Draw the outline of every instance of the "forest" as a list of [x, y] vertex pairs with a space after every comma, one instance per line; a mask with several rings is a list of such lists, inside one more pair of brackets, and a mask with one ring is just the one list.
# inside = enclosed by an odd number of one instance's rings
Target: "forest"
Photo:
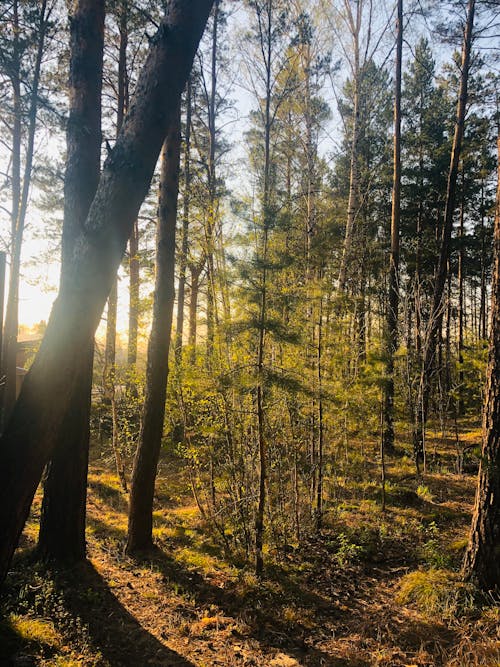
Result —
[[490, 0], [0, 0], [0, 665], [23, 667], [262, 666], [499, 667], [500, 655], [500, 2]]

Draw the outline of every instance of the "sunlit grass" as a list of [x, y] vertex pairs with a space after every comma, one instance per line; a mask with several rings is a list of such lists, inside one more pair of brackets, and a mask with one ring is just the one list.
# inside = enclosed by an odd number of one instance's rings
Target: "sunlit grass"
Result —
[[32, 642], [40, 645], [55, 648], [59, 648], [61, 641], [60, 636], [54, 627], [53, 623], [44, 619], [38, 618], [34, 618], [30, 616], [23, 616], [12, 614], [9, 618], [9, 624], [13, 631], [23, 640], [27, 642]]
[[420, 570], [410, 573], [401, 579], [396, 597], [396, 601], [401, 604], [415, 604], [419, 611], [425, 615], [436, 615], [446, 618], [454, 617], [474, 608], [475, 591], [471, 585], [463, 583], [455, 573], [448, 570], [432, 568], [428, 570]]

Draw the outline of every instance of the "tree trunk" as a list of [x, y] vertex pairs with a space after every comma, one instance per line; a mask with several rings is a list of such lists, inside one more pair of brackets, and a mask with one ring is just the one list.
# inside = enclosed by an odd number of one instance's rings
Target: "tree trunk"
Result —
[[418, 401], [421, 411], [421, 418], [418, 422], [414, 438], [414, 452], [417, 471], [424, 455], [423, 446], [425, 425], [427, 417], [431, 383], [431, 373], [434, 363], [438, 341], [438, 335], [441, 330], [444, 308], [444, 293], [447, 275], [455, 204], [457, 179], [464, 128], [467, 97], [468, 91], [468, 77], [469, 71], [475, 8], [475, 0], [469, 0], [462, 52], [460, 85], [454, 136], [448, 178], [445, 209], [441, 240], [441, 247], [436, 276], [432, 305], [429, 319], [426, 346], [424, 351]]
[[382, 444], [385, 453], [394, 451], [394, 359], [398, 345], [399, 276], [400, 216], [401, 194], [401, 89], [402, 67], [403, 25], [403, 0], [398, 0], [396, 29], [397, 35], [396, 69], [395, 86], [394, 113], [392, 214], [391, 219], [391, 243], [389, 277], [389, 288], [386, 329], [386, 377], [384, 403], [384, 426]]
[[69, 405], [68, 399], [78, 388], [77, 370], [81, 359], [81, 352], [91, 342], [126, 246], [132, 226], [149, 187], [156, 163], [169, 123], [177, 109], [179, 98], [187, 80], [194, 56], [212, 4], [211, 0], [172, 0], [156, 34], [151, 41], [150, 50], [136, 87], [135, 97], [114, 148], [106, 161], [90, 211], [83, 229], [75, 243], [70, 270], [64, 275], [58, 296], [54, 304], [40, 349], [26, 378], [9, 422], [0, 440], [0, 581], [5, 578], [45, 464], [52, 454], [55, 443], [53, 435], [61, 425]]
[[200, 282], [200, 277], [202, 269], [202, 265], [199, 264], [195, 265], [190, 265], [190, 274], [191, 278], [190, 285], [189, 321], [189, 343], [191, 358], [191, 362], [194, 363], [196, 359], [197, 327], [197, 318], [198, 302]]
[[351, 260], [352, 246], [354, 235], [354, 227], [359, 204], [359, 135], [360, 113], [360, 61], [359, 33], [360, 29], [360, 14], [358, 8], [356, 24], [351, 23], [354, 49], [354, 66], [353, 79], [354, 89], [353, 94], [354, 98], [353, 121], [350, 168], [348, 205], [346, 226], [343, 250], [339, 272], [339, 292], [345, 292], [348, 278], [347, 269]]
[[14, 96], [13, 145], [12, 170], [13, 193], [12, 220], [11, 259], [8, 294], [6, 307], [3, 358], [3, 371], [5, 378], [2, 412], [2, 424], [5, 425], [16, 399], [16, 390], [17, 370], [16, 366], [18, 323], [19, 289], [21, 254], [31, 181], [38, 107], [38, 92], [46, 33], [51, 10], [47, 11], [47, 0], [42, 0], [39, 11], [38, 41], [31, 85], [30, 105], [28, 115], [28, 132], [22, 188], [20, 178], [21, 140], [22, 136], [21, 127], [22, 118], [20, 81], [21, 67], [19, 60], [19, 31], [17, 7], [18, 3], [14, 3], [14, 33], [16, 37], [14, 73], [12, 81]]
[[211, 57], [211, 80], [210, 93], [208, 101], [208, 128], [209, 136], [208, 169], [208, 184], [209, 198], [205, 234], [207, 270], [207, 362], [209, 369], [213, 363], [215, 328], [217, 318], [216, 303], [214, 249], [215, 245], [214, 239], [217, 216], [216, 172], [215, 167], [216, 129], [215, 125], [216, 115], [217, 69], [218, 28], [219, 14], [219, 0], [215, 0], [213, 12], [213, 23]]
[[[71, 271], [71, 259], [74, 246], [86, 220], [99, 181], [101, 141], [101, 99], [104, 29], [104, 0], [80, 0], [77, 9], [71, 20], [70, 111], [67, 132], [67, 157], [64, 192], [64, 217], [62, 247], [62, 276]], [[40, 558], [69, 562], [85, 558], [85, 532], [86, 498], [92, 378], [94, 346], [92, 339], [82, 351], [78, 371], [77, 391], [72, 395], [62, 425], [52, 436], [55, 442], [54, 453], [48, 467], [45, 481], [37, 552]]]
[[182, 355], [184, 324], [185, 296], [187, 262], [189, 230], [189, 212], [191, 192], [191, 178], [190, 161], [191, 139], [192, 92], [192, 83], [190, 77], [187, 84], [186, 99], [186, 122], [184, 148], [184, 182], [181, 250], [179, 260], [179, 274], [177, 304], [177, 314], [175, 347], [176, 365], [180, 366], [182, 359]]
[[127, 552], [132, 553], [150, 548], [153, 544], [152, 521], [154, 489], [163, 431], [168, 370], [168, 362], [174, 299], [175, 241], [181, 136], [179, 103], [178, 116], [172, 123], [163, 149], [157, 230], [156, 272], [152, 327], [149, 341], [145, 401], [141, 434], [134, 462], [130, 499]]
[[265, 63], [266, 73], [265, 119], [264, 136], [264, 165], [262, 205], [263, 231], [262, 267], [259, 321], [259, 332], [257, 356], [257, 385], [256, 389], [257, 405], [259, 482], [257, 509], [255, 523], [255, 572], [258, 577], [262, 576], [264, 567], [263, 554], [264, 520], [266, 501], [267, 466], [267, 451], [265, 435], [264, 410], [264, 380], [263, 376], [266, 334], [267, 298], [267, 289], [268, 234], [271, 222], [270, 217], [270, 173], [271, 163], [270, 159], [271, 139], [271, 114], [270, 110], [272, 87], [271, 79], [272, 71], [271, 67], [272, 47], [272, 2], [269, 2], [267, 8], [267, 23], [265, 37], [261, 30], [261, 49], [266, 51]]
[[482, 453], [475, 504], [468, 547], [464, 558], [463, 573], [466, 580], [474, 580], [484, 592], [500, 590], [500, 560], [498, 556], [498, 546], [500, 542], [500, 132], [497, 141], [498, 156], [497, 161], [498, 178], [494, 234], [494, 271], [492, 283], [491, 320], [489, 358], [483, 417], [483, 440]]
[[139, 310], [140, 288], [139, 236], [138, 221], [136, 220], [134, 223], [131, 235], [129, 241], [129, 315], [128, 338], [127, 363], [130, 371], [134, 371], [137, 361], [138, 337]]
[[463, 178], [462, 179], [462, 197], [460, 210], [459, 245], [458, 268], [458, 279], [459, 293], [458, 316], [459, 323], [458, 342], [458, 361], [459, 367], [458, 380], [458, 395], [457, 416], [462, 416], [464, 412], [464, 394], [463, 390], [464, 380], [464, 372], [463, 367], [464, 359], [463, 355], [464, 349], [464, 270], [465, 266], [464, 261], [464, 202], [465, 196]]

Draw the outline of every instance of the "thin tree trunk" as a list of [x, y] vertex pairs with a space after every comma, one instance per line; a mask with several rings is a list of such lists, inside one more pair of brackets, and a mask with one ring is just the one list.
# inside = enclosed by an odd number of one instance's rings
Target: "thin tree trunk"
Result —
[[[264, 409], [264, 383], [263, 379], [266, 333], [267, 298], [267, 278], [268, 236], [270, 224], [270, 151], [271, 115], [270, 111], [271, 97], [272, 13], [272, 0], [267, 5], [267, 22], [265, 38], [267, 42], [262, 42], [262, 48], [266, 50], [266, 57], [265, 61], [266, 71], [265, 121], [264, 134], [264, 172], [262, 205], [263, 227], [262, 266], [259, 324], [259, 332], [257, 356], [257, 410], [258, 432], [258, 457], [259, 475], [258, 500], [255, 524], [255, 572], [258, 577], [262, 576], [264, 567], [263, 554], [264, 520], [266, 501], [267, 467], [267, 450], [265, 436]], [[264, 39], [262, 32], [260, 40]]]
[[209, 134], [208, 171], [208, 184], [209, 198], [205, 234], [207, 270], [207, 361], [209, 368], [213, 361], [216, 314], [216, 301], [214, 251], [214, 237], [217, 218], [217, 204], [215, 158], [216, 140], [216, 129], [215, 125], [216, 115], [217, 67], [218, 32], [219, 10], [219, 0], [214, 0], [211, 60], [211, 80], [210, 95], [208, 101], [208, 130]]
[[463, 568], [463, 573], [466, 580], [474, 580], [484, 592], [500, 590], [500, 560], [498, 556], [498, 546], [500, 542], [500, 132], [497, 139], [497, 171], [498, 177], [494, 237], [494, 271], [492, 283], [491, 319], [489, 358], [483, 417], [483, 439], [482, 452], [474, 510], [468, 546], [466, 551]]
[[480, 207], [481, 227], [481, 253], [480, 264], [481, 268], [480, 289], [480, 320], [481, 332], [480, 336], [483, 340], [487, 338], [487, 301], [486, 260], [485, 226], [484, 223], [484, 180], [482, 180], [481, 187], [481, 203]]
[[76, 242], [71, 267], [61, 284], [40, 349], [26, 378], [8, 424], [0, 441], [0, 582], [5, 578], [45, 465], [54, 450], [53, 432], [59, 428], [68, 407], [68, 400], [78, 388], [77, 370], [81, 359], [81, 352], [92, 340], [130, 235], [131, 228], [149, 187], [159, 153], [170, 121], [177, 109], [179, 98], [187, 80], [194, 56], [212, 4], [211, 0], [172, 0], [155, 36], [151, 39], [150, 50], [136, 87], [135, 97], [114, 148], [106, 161], [87, 220]]
[[137, 219], [134, 223], [131, 235], [129, 241], [129, 316], [128, 335], [127, 364], [129, 368], [129, 372], [133, 372], [137, 362], [140, 295], [140, 273], [139, 250], [139, 234], [138, 223]]
[[174, 299], [175, 234], [176, 230], [181, 135], [180, 100], [176, 118], [172, 121], [162, 154], [157, 230], [156, 263], [156, 272], [152, 327], [149, 340], [145, 400], [141, 434], [134, 462], [130, 498], [127, 552], [132, 553], [153, 547], [152, 522], [154, 489], [163, 431], [168, 371], [168, 362]]
[[18, 325], [19, 288], [21, 261], [21, 254], [31, 181], [34, 152], [34, 147], [38, 110], [38, 92], [46, 33], [51, 10], [47, 11], [47, 0], [42, 0], [39, 11], [38, 42], [31, 87], [30, 104], [28, 115], [28, 134], [22, 188], [20, 181], [21, 128], [22, 114], [20, 93], [19, 30], [17, 9], [18, 3], [14, 4], [14, 33], [17, 37], [15, 72], [13, 78], [14, 97], [13, 170], [12, 245], [8, 295], [6, 307], [4, 338], [3, 363], [5, 379], [3, 402], [2, 423], [5, 424], [11, 412], [16, 399], [16, 383], [17, 369], [16, 364]]
[[457, 412], [459, 417], [463, 415], [464, 409], [463, 387], [464, 381], [464, 376], [463, 365], [464, 359], [463, 355], [464, 347], [464, 195], [464, 186], [462, 177], [462, 197], [460, 210], [459, 245], [458, 268], [458, 279], [459, 293], [458, 316], [459, 322], [458, 345], [459, 379], [458, 388], [458, 408]]
[[187, 84], [186, 99], [186, 124], [184, 146], [184, 182], [181, 248], [179, 260], [179, 276], [177, 302], [177, 313], [176, 330], [175, 349], [176, 365], [180, 366], [182, 359], [182, 355], [184, 324], [185, 296], [187, 262], [189, 231], [189, 226], [191, 187], [191, 170], [190, 165], [192, 101], [192, 83], [190, 77]]
[[[107, 310], [105, 348], [103, 374], [104, 396], [104, 402], [111, 412], [111, 440], [115, 461], [115, 468], [123, 491], [127, 494], [128, 488], [124, 462], [121, 451], [118, 414], [117, 410], [115, 385], [116, 377], [116, 342], [118, 298], [118, 280], [116, 277], [108, 297]], [[128, 34], [127, 19], [127, 2], [124, 0], [120, 6], [120, 12], [119, 31], [120, 35], [118, 69], [117, 98], [116, 137], [120, 133], [128, 106], [127, 57]], [[135, 220], [132, 230], [137, 225]]]
[[194, 363], [196, 359], [197, 327], [198, 298], [199, 296], [200, 278], [202, 267], [199, 263], [196, 265], [190, 265], [190, 291], [189, 314], [189, 345], [191, 353], [191, 362]]
[[386, 367], [386, 379], [384, 397], [384, 426], [382, 443], [385, 453], [394, 451], [394, 360], [398, 345], [399, 276], [400, 232], [401, 180], [401, 90], [402, 68], [403, 24], [403, 0], [398, 0], [397, 7], [397, 20], [396, 24], [397, 36], [395, 90], [394, 107], [393, 167], [393, 181], [391, 227], [391, 243], [389, 277], [389, 289], [387, 314]]
[[464, 128], [468, 88], [468, 80], [475, 8], [475, 0], [469, 0], [462, 52], [460, 85], [454, 136], [448, 178], [445, 209], [441, 241], [441, 247], [436, 276], [433, 300], [427, 329], [426, 346], [424, 350], [421, 377], [417, 404], [421, 407], [421, 418], [418, 422], [414, 438], [414, 450], [417, 472], [424, 455], [423, 451], [424, 433], [427, 416], [431, 384], [431, 373], [434, 363], [438, 342], [438, 335], [441, 330], [444, 308], [444, 290], [446, 282], [456, 196], [457, 179]]
[[[134, 382], [133, 374], [137, 361], [137, 354], [140, 296], [139, 232], [138, 221], [135, 220], [129, 240], [129, 310], [127, 356], [127, 364], [129, 372], [132, 376], [128, 378], [128, 383], [133, 393], [137, 395], [137, 388]], [[120, 130], [129, 106], [129, 82], [127, 66], [128, 31], [128, 0], [122, 0], [120, 8], [119, 33], [120, 37], [118, 67], [117, 125], [117, 134]]]
[[320, 298], [318, 318], [317, 351], [317, 385], [318, 389], [317, 396], [318, 439], [317, 454], [318, 452], [317, 468], [316, 513], [315, 511], [316, 524], [316, 528], [319, 532], [323, 525], [323, 469], [324, 465], [323, 461], [324, 455], [324, 429], [323, 406], [323, 386], [322, 365], [323, 361], [322, 357], [323, 349], [323, 307], [322, 298]]
[[[71, 21], [70, 110], [67, 132], [67, 156], [64, 195], [64, 216], [62, 246], [62, 276], [70, 271], [75, 244], [85, 222], [99, 181], [101, 140], [101, 99], [104, 29], [104, 0], [80, 0]], [[45, 478], [37, 552], [40, 558], [69, 562], [85, 558], [85, 533], [86, 499], [91, 397], [94, 345], [92, 339], [82, 351], [78, 372], [77, 390], [72, 396], [62, 424], [53, 435], [56, 444]]]
[[353, 121], [350, 166], [348, 208], [344, 242], [339, 273], [339, 292], [345, 292], [348, 278], [347, 269], [351, 261], [355, 222], [359, 204], [359, 162], [360, 100], [361, 69], [360, 62], [360, 39], [362, 8], [362, 3], [358, 0], [356, 10], [356, 18], [354, 19], [348, 2], [344, 2], [348, 14], [350, 29], [352, 34], [354, 55], [353, 72]]

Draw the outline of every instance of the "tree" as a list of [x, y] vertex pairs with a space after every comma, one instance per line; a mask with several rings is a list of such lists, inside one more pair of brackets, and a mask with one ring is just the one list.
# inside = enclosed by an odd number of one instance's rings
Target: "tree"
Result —
[[418, 471], [420, 462], [425, 460], [425, 455], [423, 435], [427, 416], [430, 390], [430, 377], [435, 358], [438, 334], [441, 330], [444, 311], [444, 298], [450, 252], [450, 246], [456, 200], [457, 179], [464, 128], [468, 88], [468, 78], [469, 72], [475, 9], [475, 0], [469, 0], [463, 40], [459, 96], [446, 194], [446, 198], [439, 259], [436, 271], [436, 277], [423, 357], [421, 377], [418, 391], [417, 408], [420, 417], [417, 422], [417, 427], [414, 435], [415, 461]]
[[[104, 29], [104, 0], [80, 0], [70, 21], [71, 30], [70, 89], [69, 93], [70, 109], [67, 130], [67, 156], [64, 193], [64, 216], [62, 246], [62, 277], [71, 271], [71, 265], [75, 244], [83, 228], [99, 181], [101, 146], [101, 99]], [[94, 347], [92, 339], [82, 351], [78, 371], [79, 392], [74, 393], [63, 420], [52, 436], [55, 444], [45, 479], [38, 547], [38, 555], [43, 558], [55, 558], [61, 561], [71, 561], [85, 558], [85, 517], [92, 377]]]
[[403, 24], [403, 0], [397, 0], [397, 22], [396, 65], [394, 108], [394, 135], [392, 208], [391, 223], [391, 242], [389, 280], [389, 294], [387, 310], [387, 332], [385, 404], [384, 418], [385, 424], [383, 439], [383, 446], [386, 452], [394, 449], [394, 357], [397, 351], [398, 331], [399, 285], [400, 225], [401, 183], [401, 88], [402, 66]]
[[157, 230], [156, 271], [152, 325], [149, 339], [145, 399], [141, 432], [134, 462], [130, 498], [127, 552], [132, 553], [152, 548], [152, 522], [154, 489], [163, 431], [168, 371], [168, 365], [174, 298], [175, 233], [176, 229], [181, 136], [180, 129], [180, 99], [177, 117], [172, 120], [162, 154]]
[[[13, 407], [16, 397], [16, 365], [21, 254], [31, 185], [37, 122], [39, 107], [39, 88], [46, 42], [51, 24], [51, 15], [55, 5], [47, 0], [42, 0], [39, 7], [30, 6], [23, 8], [18, 1], [14, 0], [12, 7], [12, 42], [7, 51], [7, 55], [1, 50], [2, 64], [12, 85], [12, 128], [11, 187], [12, 195], [11, 218], [11, 260], [3, 339], [2, 360], [2, 371], [5, 378], [2, 399], [2, 425], [4, 425]], [[20, 22], [20, 12], [24, 9], [36, 25], [35, 38], [33, 43], [22, 36]], [[25, 60], [30, 47], [35, 51], [31, 81], [22, 80], [28, 66]], [[21, 178], [23, 128], [22, 123], [25, 112], [28, 119], [27, 139], [24, 157], [24, 170]], [[27, 90], [28, 101], [25, 110], [22, 91], [24, 86]]]
[[494, 234], [494, 271], [492, 283], [490, 343], [482, 432], [482, 451], [476, 496], [469, 541], [464, 560], [463, 573], [466, 580], [474, 580], [484, 592], [500, 590], [500, 561], [498, 557], [498, 546], [500, 542], [500, 132], [497, 139], [497, 173], [498, 177]]
[[106, 161], [90, 211], [84, 226], [75, 242], [70, 270], [64, 275], [39, 352], [26, 379], [10, 420], [0, 440], [0, 532], [3, 538], [0, 548], [0, 581], [5, 577], [45, 464], [52, 454], [54, 446], [53, 433], [60, 425], [74, 392], [80, 391], [77, 372], [81, 358], [81, 350], [87, 348], [94, 334], [140, 206], [147, 192], [167, 129], [174, 115], [212, 4], [211, 0], [176, 1], [172, 0], [151, 43], [148, 56], [138, 81], [133, 102], [116, 143]]

